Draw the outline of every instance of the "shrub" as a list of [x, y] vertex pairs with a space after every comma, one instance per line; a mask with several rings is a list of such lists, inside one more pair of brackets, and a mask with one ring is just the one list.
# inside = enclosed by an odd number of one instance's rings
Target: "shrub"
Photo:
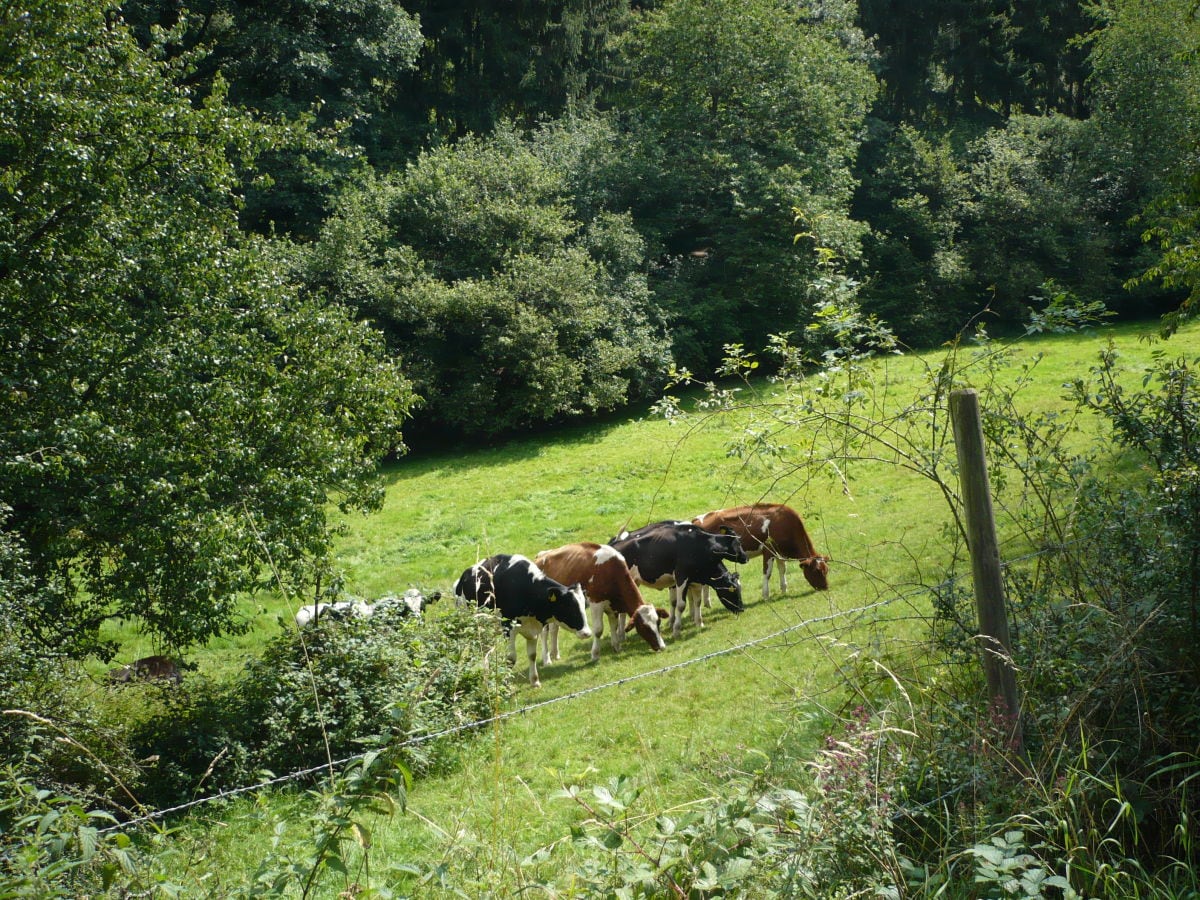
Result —
[[[214, 790], [248, 782], [262, 773], [300, 770], [361, 753], [369, 747], [431, 735], [491, 715], [507, 688], [508, 671], [491, 652], [495, 640], [494, 619], [471, 611], [451, 609], [435, 616], [405, 617], [398, 611], [377, 610], [370, 619], [324, 620], [312, 628], [286, 630], [228, 684], [196, 679], [171, 692], [164, 709], [137, 729], [133, 741], [138, 756], [156, 760], [146, 774], [148, 798], [159, 806], [188, 798], [200, 790]], [[451, 764], [458, 737], [452, 735], [401, 746], [400, 761], [418, 774]]]

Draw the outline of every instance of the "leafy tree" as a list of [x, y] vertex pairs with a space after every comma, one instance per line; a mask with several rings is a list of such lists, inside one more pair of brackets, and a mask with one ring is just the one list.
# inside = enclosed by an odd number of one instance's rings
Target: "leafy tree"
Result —
[[904, 342], [914, 345], [941, 340], [955, 334], [980, 303], [979, 286], [970, 267], [967, 247], [962, 240], [963, 222], [971, 196], [968, 176], [949, 134], [923, 133], [912, 125], [894, 128], [887, 140], [877, 140], [866, 146], [860, 168], [864, 174], [854, 212], [871, 223], [871, 231], [864, 241], [862, 305], [887, 323]]
[[1193, 313], [1199, 284], [1200, 188], [1194, 154], [1200, 135], [1200, 70], [1195, 63], [1200, 52], [1200, 21], [1191, 0], [1165, 0], [1159, 4], [1141, 0], [1117, 0], [1098, 9], [1103, 26], [1092, 38], [1094, 114], [1089, 124], [1093, 141], [1108, 163], [1101, 187], [1112, 199], [1115, 214], [1123, 220], [1136, 216], [1136, 225], [1149, 242], [1142, 254], [1127, 249], [1136, 285], [1150, 287], [1161, 282], [1172, 302], [1185, 301], [1181, 311], [1167, 320], [1168, 329]]
[[326, 511], [331, 498], [361, 508], [378, 498], [372, 476], [378, 456], [396, 445], [410, 392], [369, 331], [319, 299], [299, 301], [282, 277], [268, 243], [241, 235], [237, 228], [239, 165], [264, 149], [284, 146], [285, 134], [235, 112], [220, 91], [198, 97], [179, 87], [181, 72], [145, 53], [114, 12], [78, 0], [48, 0], [29, 12], [11, 6], [0, 17], [0, 153], [6, 161], [0, 197], [0, 498], [13, 509], [3, 528], [18, 537], [37, 588], [30, 628], [38, 639], [78, 655], [106, 651], [99, 627], [113, 616], [137, 618], [160, 642], [178, 647], [241, 627], [234, 597], [263, 583], [265, 561], [299, 584], [327, 583], [331, 536]]
[[420, 422], [462, 434], [487, 435], [616, 407], [655, 388], [670, 365], [662, 329], [650, 306], [643, 266], [645, 247], [626, 216], [588, 204], [576, 214], [570, 189], [571, 168], [601, 151], [610, 133], [592, 125], [578, 132], [566, 125], [546, 128], [531, 142], [511, 128], [423, 154], [404, 174], [368, 183], [345, 196], [319, 242], [301, 256], [307, 283], [336, 297], [382, 329], [424, 398]]
[[[850, 170], [874, 88], [864, 54], [846, 17], [822, 13], [826, 5], [785, 3], [772, 0], [672, 0], [643, 15], [628, 41], [631, 162], [626, 175], [628, 201], [662, 268], [655, 292], [670, 317], [677, 356], [689, 366], [712, 366], [725, 343], [764, 344], [768, 333], [796, 328], [807, 315], [819, 251], [854, 256], [860, 231], [845, 214], [853, 184]], [[810, 237], [797, 250], [789, 239], [797, 210]]]
[[324, 134], [324, 140], [308, 140], [304, 145], [273, 149], [263, 160], [271, 178], [248, 185], [243, 221], [266, 233], [274, 229], [312, 238], [329, 209], [331, 198], [346, 181], [359, 177], [364, 166], [356, 148], [381, 142], [377, 117], [398, 99], [400, 81], [413, 66], [423, 41], [417, 19], [396, 0], [359, 0], [349, 3], [314, 0], [235, 2], [228, 0], [191, 0], [185, 9], [174, 0], [127, 0], [121, 8], [145, 47], [155, 43], [154, 27], [172, 29], [164, 51], [174, 56], [188, 56], [194, 63], [184, 76], [187, 84], [206, 89], [219, 77], [228, 84], [228, 100], [236, 106], [293, 120], [311, 119]]
[[864, 307], [884, 318], [906, 340], [923, 345], [946, 340], [986, 306], [1010, 325], [1023, 320], [1029, 308], [1061, 290], [1087, 298], [1101, 298], [1116, 306], [1123, 300], [1120, 247], [1125, 225], [1112, 221], [1111, 199], [1097, 189], [1104, 165], [1093, 150], [1087, 123], [1064, 116], [1013, 116], [1003, 128], [921, 132], [911, 127], [897, 129], [888, 143], [870, 149], [857, 211], [872, 223], [864, 267], [870, 274], [861, 295]]

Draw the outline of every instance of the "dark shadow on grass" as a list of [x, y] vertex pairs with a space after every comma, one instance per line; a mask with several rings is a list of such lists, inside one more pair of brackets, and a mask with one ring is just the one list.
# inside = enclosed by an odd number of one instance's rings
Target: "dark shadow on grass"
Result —
[[[613, 431], [652, 417], [652, 401], [641, 402], [582, 421], [570, 421], [545, 424], [520, 433], [493, 437], [466, 438], [430, 437], [405, 432], [405, 440], [413, 448], [404, 456], [390, 459], [382, 465], [382, 475], [388, 488], [403, 479], [424, 475], [442, 468], [453, 467], [447, 474], [507, 464], [536, 457], [546, 445], [577, 447], [598, 444]], [[703, 394], [700, 389], [674, 392], [689, 406]]]

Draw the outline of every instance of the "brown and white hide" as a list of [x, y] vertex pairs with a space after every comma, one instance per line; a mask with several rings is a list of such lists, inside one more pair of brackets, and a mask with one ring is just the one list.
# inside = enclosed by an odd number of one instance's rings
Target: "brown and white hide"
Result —
[[787, 592], [785, 560], [798, 560], [808, 583], [816, 590], [828, 590], [828, 557], [818, 553], [798, 513], [786, 505], [771, 503], [758, 503], [708, 512], [692, 521], [707, 532], [733, 534], [738, 537], [747, 557], [763, 556], [763, 599], [768, 601], [771, 571], [778, 559], [780, 591]]
[[[598, 661], [605, 617], [610, 622], [612, 648], [617, 652], [622, 651], [626, 631], [635, 630], [655, 652], [665, 648], [656, 607], [646, 604], [622, 555], [611, 546], [588, 542], [579, 542], [544, 551], [536, 557], [536, 564], [551, 577], [567, 583], [580, 582], [588, 601], [588, 616], [593, 638], [591, 658]], [[558, 658], [557, 630], [551, 622], [544, 636], [543, 664]]]

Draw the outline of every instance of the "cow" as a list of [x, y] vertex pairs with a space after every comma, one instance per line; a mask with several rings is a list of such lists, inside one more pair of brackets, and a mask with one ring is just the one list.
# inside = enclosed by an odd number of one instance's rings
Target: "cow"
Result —
[[544, 625], [553, 619], [572, 629], [582, 638], [592, 637], [585, 613], [586, 602], [582, 588], [578, 583], [567, 586], [549, 577], [533, 562], [521, 555], [496, 554], [465, 570], [454, 585], [454, 591], [459, 600], [498, 611], [509, 642], [509, 663], [516, 663], [516, 635], [518, 631], [525, 637], [529, 668], [529, 682], [534, 687], [541, 687], [536, 667], [537, 641]]
[[319, 602], [303, 606], [295, 613], [295, 620], [298, 626], [302, 628], [326, 619], [343, 620], [353, 617], [362, 618], [369, 618], [373, 611], [372, 606], [364, 601], [357, 599], [339, 601], [332, 603]]
[[420, 616], [428, 605], [440, 599], [441, 594], [438, 590], [426, 596], [418, 588], [409, 588], [400, 595], [390, 593], [376, 599], [371, 604], [372, 611], [389, 610], [400, 616]]
[[706, 531], [737, 535], [745, 552], [748, 557], [763, 556], [763, 583], [762, 594], [764, 601], [769, 599], [770, 577], [774, 563], [778, 559], [780, 591], [787, 592], [785, 560], [794, 559], [800, 563], [805, 578], [815, 590], [828, 590], [828, 557], [818, 554], [799, 514], [785, 504], [757, 503], [709, 512], [692, 521]]
[[[612, 646], [615, 652], [622, 651], [625, 632], [633, 628], [655, 652], [665, 649], [657, 608], [645, 603], [622, 555], [610, 546], [587, 542], [579, 542], [540, 552], [534, 561], [547, 575], [563, 583], [580, 582], [588, 601], [587, 608], [592, 637], [591, 659], [595, 663], [599, 659], [605, 616], [609, 619]], [[546, 628], [543, 664], [558, 658], [557, 626], [552, 621]]]
[[182, 680], [182, 674], [178, 663], [169, 657], [157, 655], [136, 659], [134, 662], [111, 670], [107, 673], [107, 681], [112, 684], [121, 684], [133, 681], [151, 681], [164, 680], [179, 684]]
[[722, 603], [732, 612], [739, 613], [744, 609], [738, 576], [726, 570], [723, 559], [745, 564], [748, 560], [736, 535], [710, 534], [692, 523], [677, 521], [664, 521], [645, 526], [633, 532], [623, 532], [608, 542], [624, 556], [636, 581], [657, 589], [672, 589], [671, 629], [674, 638], [679, 636], [684, 608], [691, 601], [693, 622], [698, 628], [703, 626], [698, 594], [692, 588], [707, 585], [713, 587]]

